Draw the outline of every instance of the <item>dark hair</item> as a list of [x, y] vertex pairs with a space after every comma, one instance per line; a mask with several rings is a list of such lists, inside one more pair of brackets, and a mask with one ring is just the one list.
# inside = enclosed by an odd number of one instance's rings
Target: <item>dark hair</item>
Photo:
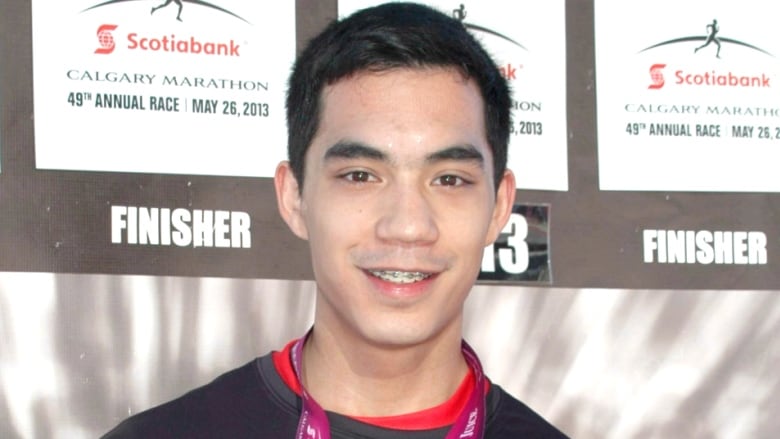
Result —
[[412, 3], [389, 3], [359, 11], [340, 21], [334, 21], [309, 43], [297, 59], [290, 77], [287, 97], [288, 153], [291, 169], [302, 190], [304, 174], [304, 157], [319, 127], [322, 91], [325, 87], [361, 71], [383, 71], [400, 68], [451, 67], [460, 71], [465, 77], [476, 82], [484, 102], [484, 113], [488, 142], [493, 154], [494, 182], [496, 189], [506, 167], [511, 102], [507, 82], [501, 75], [495, 63], [480, 44], [459, 21], [429, 7]]

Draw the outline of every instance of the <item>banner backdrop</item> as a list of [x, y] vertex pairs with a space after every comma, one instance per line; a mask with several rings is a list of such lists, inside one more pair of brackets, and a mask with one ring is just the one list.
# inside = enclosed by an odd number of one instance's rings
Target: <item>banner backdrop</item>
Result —
[[[779, 8], [768, 2], [690, 1], [682, 5], [664, 0], [642, 4], [606, 0], [428, 2], [456, 18], [493, 52], [514, 89], [514, 129], [509, 160], [520, 182], [511, 221], [484, 254], [479, 282], [466, 313], [488, 318], [467, 321], [467, 335], [487, 364], [490, 376], [574, 437], [772, 437], [779, 430], [778, 331], [780, 327], [780, 178], [777, 173], [778, 38], [772, 34]], [[124, 0], [0, 1], [0, 437], [95, 437], [127, 415], [176, 396], [297, 336], [310, 324], [313, 284], [307, 244], [295, 237], [278, 216], [271, 175], [285, 154], [284, 99], [286, 77], [296, 51], [331, 20], [367, 2], [327, 0], [286, 2]]]

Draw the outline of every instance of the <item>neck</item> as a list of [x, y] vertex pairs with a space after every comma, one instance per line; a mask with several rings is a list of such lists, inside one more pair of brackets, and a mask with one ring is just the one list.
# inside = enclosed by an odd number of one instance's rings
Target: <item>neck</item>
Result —
[[316, 326], [304, 347], [302, 383], [311, 395], [324, 409], [346, 415], [365, 417], [392, 416], [420, 411], [443, 403], [453, 394], [468, 371], [461, 349], [460, 325], [456, 325], [451, 334], [443, 334], [435, 340], [411, 346], [378, 346], [341, 336], [336, 336], [326, 328]]

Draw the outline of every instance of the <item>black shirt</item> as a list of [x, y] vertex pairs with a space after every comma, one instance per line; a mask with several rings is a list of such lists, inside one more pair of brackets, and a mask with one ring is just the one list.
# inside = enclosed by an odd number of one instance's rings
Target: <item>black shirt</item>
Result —
[[[293, 439], [296, 433], [302, 401], [284, 382], [278, 373], [269, 354], [222, 375], [207, 385], [195, 389], [176, 399], [128, 418], [102, 438], [107, 439], [136, 438], [269, 438]], [[554, 439], [567, 437], [528, 407], [507, 393], [497, 385], [491, 384], [487, 397], [486, 439]], [[359, 438], [386, 439], [442, 439], [447, 434], [449, 427], [423, 431], [392, 430], [368, 424], [335, 413], [327, 412], [333, 439]]]

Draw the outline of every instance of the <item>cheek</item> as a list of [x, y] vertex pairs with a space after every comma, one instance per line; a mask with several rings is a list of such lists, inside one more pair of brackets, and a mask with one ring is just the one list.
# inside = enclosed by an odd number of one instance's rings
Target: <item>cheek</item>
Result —
[[370, 227], [370, 218], [363, 213], [367, 210], [365, 206], [355, 206], [359, 203], [343, 203], [336, 197], [321, 197], [315, 202], [311, 204], [305, 215], [305, 219], [309, 233], [310, 244], [313, 248], [318, 247], [335, 249], [341, 247], [348, 247], [364, 235], [364, 231]]
[[490, 225], [492, 209], [483, 201], [478, 201], [472, 200], [468, 203], [443, 203], [443, 207], [439, 212], [438, 216], [440, 228], [447, 231], [452, 240], [465, 243], [472, 242], [482, 245], [488, 231]]

